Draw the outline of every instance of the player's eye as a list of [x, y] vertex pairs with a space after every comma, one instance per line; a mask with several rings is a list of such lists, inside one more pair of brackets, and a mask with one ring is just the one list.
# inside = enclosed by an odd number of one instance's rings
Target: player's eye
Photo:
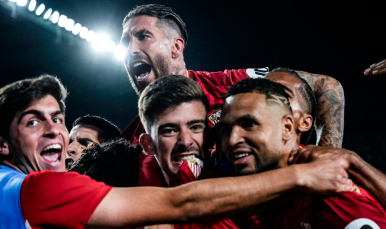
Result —
[[192, 127], [191, 125], [191, 130], [195, 132], [197, 132], [202, 131], [205, 127], [202, 125], [193, 125]]
[[246, 122], [242, 123], [242, 127], [245, 129], [247, 129], [255, 127], [257, 124], [256, 122], [252, 121], [244, 121]]
[[57, 124], [63, 123], [63, 119], [61, 118], [55, 117], [57, 118], [53, 118], [53, 122], [55, 123], [59, 123]]
[[39, 124], [38, 120], [32, 119], [34, 120], [31, 120], [27, 122], [27, 126], [32, 127], [37, 126]]
[[232, 129], [228, 126], [222, 126], [218, 129], [220, 129], [220, 133], [223, 135], [227, 135], [230, 134], [231, 130]]
[[170, 128], [166, 128], [161, 131], [161, 135], [168, 136], [174, 135], [177, 131], [174, 129]]

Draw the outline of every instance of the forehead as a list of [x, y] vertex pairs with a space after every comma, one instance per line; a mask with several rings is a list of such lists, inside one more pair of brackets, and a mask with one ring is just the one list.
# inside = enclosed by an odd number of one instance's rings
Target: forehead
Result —
[[44, 111], [48, 110], [49, 112], [61, 110], [60, 109], [59, 103], [56, 100], [52, 95], [47, 95], [42, 98], [38, 99], [36, 99], [29, 104], [26, 108], [19, 111], [19, 113], [23, 113], [24, 111], [31, 110], [35, 110]]
[[70, 136], [70, 138], [85, 138], [98, 139], [98, 135], [101, 131], [100, 129], [92, 125], [84, 124], [79, 124], [81, 125], [77, 125], [71, 129]]
[[153, 29], [156, 30], [161, 31], [157, 26], [158, 19], [155, 17], [143, 15], [142, 16], [138, 16], [134, 17], [127, 22], [123, 27], [123, 33], [130, 33], [130, 34], [136, 31], [142, 30], [144, 29], [149, 30]]
[[200, 101], [192, 101], [190, 102], [184, 102], [174, 107], [168, 108], [157, 117], [156, 118], [155, 123], [158, 123], [158, 125], [161, 125], [165, 123], [186, 124], [188, 122], [194, 120], [205, 120], [206, 118], [206, 110], [204, 104]]
[[267, 105], [266, 100], [266, 96], [258, 93], [241, 93], [236, 95], [228, 97], [225, 101], [222, 113], [221, 119], [226, 122], [233, 121], [239, 117], [247, 115], [252, 115], [256, 117], [262, 118], [271, 116], [270, 110]]

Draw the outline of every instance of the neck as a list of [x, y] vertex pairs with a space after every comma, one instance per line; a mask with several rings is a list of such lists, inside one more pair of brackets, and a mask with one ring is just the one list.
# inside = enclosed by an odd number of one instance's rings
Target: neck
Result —
[[182, 55], [180, 56], [174, 61], [172, 69], [172, 74], [177, 75], [181, 75], [185, 76], [186, 75], [186, 71], [187, 71], [185, 62]]
[[296, 139], [294, 138], [286, 143], [287, 146], [284, 147], [284, 153], [282, 154], [279, 162], [277, 168], [281, 168], [289, 166], [288, 165], [288, 160], [290, 156], [291, 152], [299, 149], [299, 145], [298, 136], [296, 136]]

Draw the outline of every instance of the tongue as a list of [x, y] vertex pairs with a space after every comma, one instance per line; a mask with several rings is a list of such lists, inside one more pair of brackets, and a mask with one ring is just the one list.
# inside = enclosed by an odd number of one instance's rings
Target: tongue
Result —
[[44, 152], [41, 154], [42, 158], [43, 158], [48, 161], [51, 162], [56, 162], [58, 160], [60, 153], [56, 152]]

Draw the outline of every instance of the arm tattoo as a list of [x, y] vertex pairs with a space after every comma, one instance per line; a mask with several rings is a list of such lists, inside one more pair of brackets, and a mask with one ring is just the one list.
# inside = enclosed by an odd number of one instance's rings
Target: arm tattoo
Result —
[[340, 83], [333, 78], [324, 75], [312, 74], [305, 72], [298, 72], [300, 76], [304, 78], [309, 83], [315, 94], [318, 105], [315, 127], [317, 135], [317, 145], [333, 147], [341, 147], [342, 145], [344, 124], [344, 110], [345, 102], [343, 89]]

